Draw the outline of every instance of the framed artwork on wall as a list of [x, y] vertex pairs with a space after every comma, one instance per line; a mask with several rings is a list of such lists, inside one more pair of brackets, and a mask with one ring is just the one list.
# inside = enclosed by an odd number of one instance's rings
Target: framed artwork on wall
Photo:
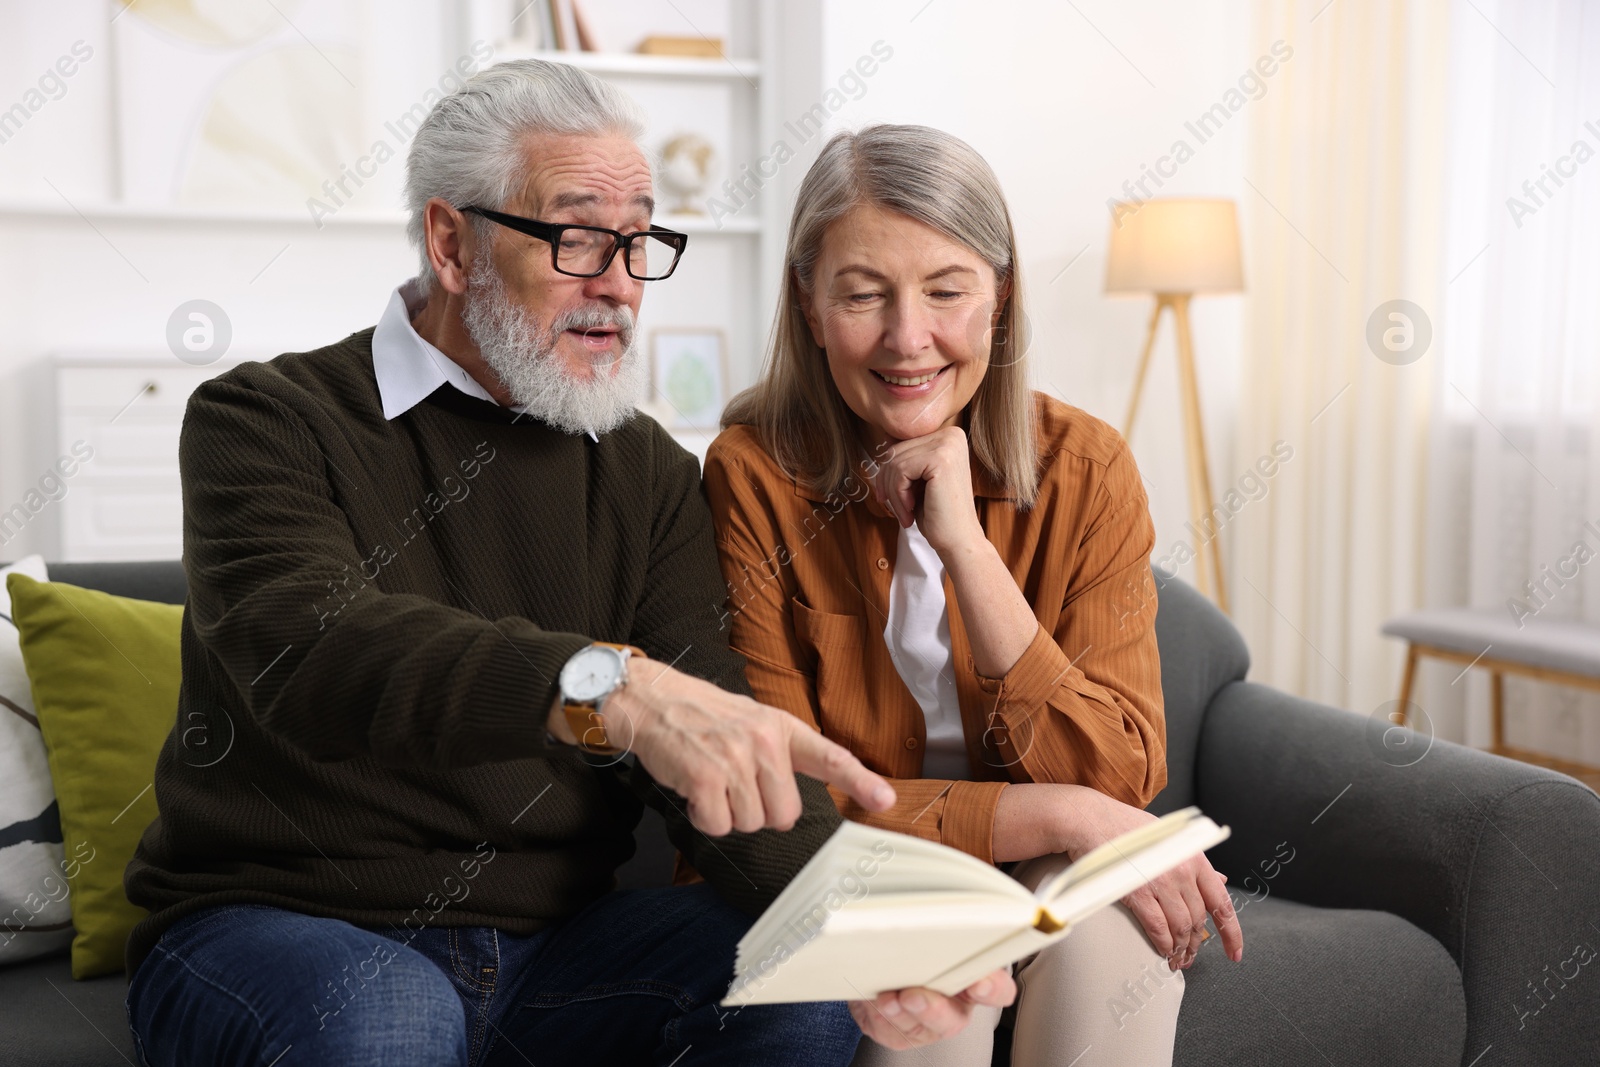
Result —
[[726, 346], [723, 331], [717, 328], [690, 329], [664, 329], [653, 332], [651, 353], [653, 397], [670, 411], [673, 428], [715, 429], [727, 398]]
[[363, 44], [362, 4], [358, 0], [292, 1], [232, 4], [156, 3], [119, 0], [112, 30], [116, 59], [116, 120], [120, 128], [119, 177], [123, 202], [146, 207], [303, 209], [308, 197], [329, 198], [320, 183], [344, 181], [347, 196], [365, 179], [347, 172], [371, 148], [374, 123], [364, 122], [373, 76], [366, 66], [373, 58]]

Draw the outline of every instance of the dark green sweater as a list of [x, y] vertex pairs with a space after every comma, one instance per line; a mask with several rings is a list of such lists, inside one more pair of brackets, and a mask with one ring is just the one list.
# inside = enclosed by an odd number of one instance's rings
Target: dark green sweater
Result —
[[561, 664], [591, 639], [626, 643], [730, 690], [748, 694], [741, 661], [718, 626], [725, 594], [695, 460], [646, 415], [593, 442], [446, 387], [391, 422], [383, 418], [367, 329], [325, 349], [242, 365], [200, 386], [187, 405], [180, 446], [188, 600], [181, 630], [182, 681], [176, 726], [160, 754], [154, 781], [160, 816], [146, 831], [124, 878], [129, 900], [153, 912], [134, 929], [126, 954], [130, 978], [166, 926], [200, 907], [248, 901], [360, 922], [423, 926], [486, 925], [524, 935], [573, 913], [614, 886], [613, 870], [630, 856], [642, 800], [664, 812], [674, 844], [725, 897], [752, 914], [766, 906], [839, 822], [820, 783], [800, 777], [807, 813], [791, 833], [734, 834], [713, 842], [686, 821], [683, 801], [625, 763], [600, 768], [544, 736]]

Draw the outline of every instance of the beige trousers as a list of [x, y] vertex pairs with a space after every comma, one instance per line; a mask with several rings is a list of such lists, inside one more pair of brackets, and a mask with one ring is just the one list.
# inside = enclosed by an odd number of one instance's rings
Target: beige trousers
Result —
[[[1170, 1067], [1179, 1010], [1185, 986], [1182, 973], [1170, 971], [1130, 911], [1118, 903], [1103, 909], [1073, 928], [1067, 937], [1014, 965], [1018, 987], [1011, 1064], [1018, 1067]], [[970, 1024], [957, 1036], [919, 1049], [894, 1052], [864, 1037], [852, 1067], [989, 1067], [1001, 1009], [975, 1008]], [[1019, 864], [1012, 875], [1032, 890], [1069, 863], [1065, 855], [1048, 855]]]

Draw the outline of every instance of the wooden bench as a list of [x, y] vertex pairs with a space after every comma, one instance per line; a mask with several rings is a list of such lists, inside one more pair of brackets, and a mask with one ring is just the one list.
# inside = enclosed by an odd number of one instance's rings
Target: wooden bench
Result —
[[1566, 773], [1600, 790], [1600, 768], [1506, 745], [1504, 731], [1504, 676], [1508, 674], [1600, 691], [1600, 626], [1589, 623], [1533, 617], [1517, 622], [1503, 610], [1480, 608], [1446, 608], [1422, 610], [1388, 620], [1380, 632], [1409, 642], [1400, 694], [1400, 725], [1405, 725], [1418, 662], [1424, 655], [1490, 671], [1491, 747], [1493, 753]]

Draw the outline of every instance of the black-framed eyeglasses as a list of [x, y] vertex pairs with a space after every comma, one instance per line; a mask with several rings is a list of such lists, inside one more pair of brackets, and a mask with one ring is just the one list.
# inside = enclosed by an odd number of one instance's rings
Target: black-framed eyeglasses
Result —
[[596, 277], [608, 270], [617, 252], [622, 251], [627, 274], [638, 280], [661, 280], [671, 275], [687, 243], [688, 234], [661, 228], [653, 228], [626, 234], [610, 229], [580, 225], [550, 223], [474, 206], [459, 209], [550, 243], [555, 271], [574, 277]]

